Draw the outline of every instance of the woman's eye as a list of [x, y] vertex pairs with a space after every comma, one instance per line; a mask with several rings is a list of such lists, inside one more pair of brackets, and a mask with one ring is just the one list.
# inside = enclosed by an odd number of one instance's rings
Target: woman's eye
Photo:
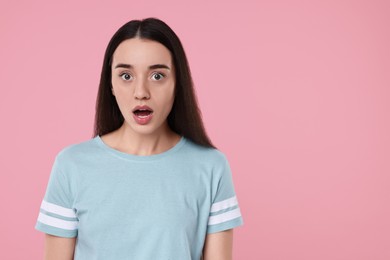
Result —
[[166, 76], [164, 74], [160, 73], [156, 73], [152, 75], [152, 78], [156, 80], [160, 80], [164, 78]]
[[124, 73], [120, 75], [121, 78], [127, 81], [131, 79], [131, 76], [128, 74], [126, 73]]

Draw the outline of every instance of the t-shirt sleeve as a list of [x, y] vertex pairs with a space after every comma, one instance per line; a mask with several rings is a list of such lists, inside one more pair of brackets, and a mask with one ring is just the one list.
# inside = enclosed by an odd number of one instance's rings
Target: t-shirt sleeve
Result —
[[72, 193], [72, 186], [68, 176], [64, 174], [63, 170], [61, 166], [60, 156], [57, 155], [54, 162], [44, 197], [41, 204], [39, 213], [35, 228], [39, 231], [49, 234], [62, 237], [77, 237], [77, 232], [78, 220], [76, 214], [76, 212], [73, 207], [73, 203], [74, 197]]
[[207, 233], [213, 233], [222, 231], [230, 229], [239, 226], [243, 225], [243, 221], [233, 183], [232, 175], [230, 166], [224, 154], [220, 153], [221, 157], [219, 158], [218, 163], [215, 167], [213, 175], [212, 188], [212, 203], [209, 216], [207, 229]]

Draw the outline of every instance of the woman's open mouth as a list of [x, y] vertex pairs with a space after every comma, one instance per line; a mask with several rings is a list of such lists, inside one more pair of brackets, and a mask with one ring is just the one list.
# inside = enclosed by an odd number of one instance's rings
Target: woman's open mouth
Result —
[[147, 106], [138, 106], [134, 108], [132, 112], [133, 112], [133, 117], [137, 123], [143, 125], [148, 123], [152, 118], [153, 114], [153, 110]]

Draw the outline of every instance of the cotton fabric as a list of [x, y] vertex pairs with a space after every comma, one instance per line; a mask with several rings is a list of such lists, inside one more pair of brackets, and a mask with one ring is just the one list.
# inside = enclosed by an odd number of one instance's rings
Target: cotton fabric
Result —
[[35, 228], [45, 233], [62, 237], [77, 237], [74, 260], [123, 259], [160, 259], [181, 260], [200, 259], [206, 235], [244, 225], [235, 191], [230, 167], [225, 155], [217, 149], [203, 147], [184, 137], [172, 148], [162, 153], [148, 156], [131, 155], [110, 147], [97, 135], [92, 139], [65, 147], [56, 155], [44, 197], [41, 206]]

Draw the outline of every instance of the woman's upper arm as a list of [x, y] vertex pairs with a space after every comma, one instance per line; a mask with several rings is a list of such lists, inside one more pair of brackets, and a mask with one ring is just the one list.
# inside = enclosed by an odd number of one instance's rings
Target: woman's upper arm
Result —
[[232, 260], [233, 235], [233, 229], [223, 231], [214, 233], [207, 234], [203, 251], [203, 260]]
[[76, 240], [76, 237], [70, 238], [61, 237], [55, 236], [49, 234], [45, 234], [45, 255], [44, 259], [47, 260], [73, 260]]

